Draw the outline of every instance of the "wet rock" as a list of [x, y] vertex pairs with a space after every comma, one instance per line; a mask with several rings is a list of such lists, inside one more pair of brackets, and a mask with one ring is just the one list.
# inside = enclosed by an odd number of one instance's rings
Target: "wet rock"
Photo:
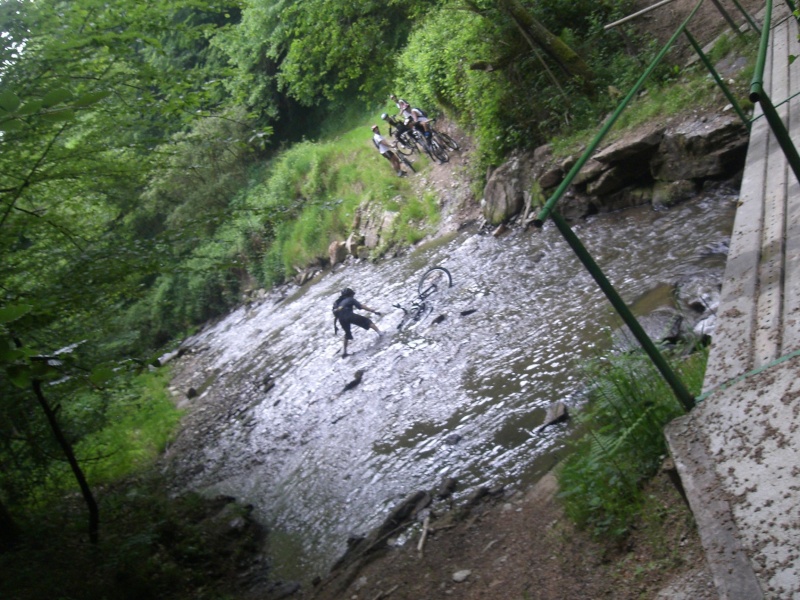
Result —
[[666, 131], [658, 152], [651, 164], [651, 170], [655, 179], [663, 181], [716, 178], [727, 176], [742, 168], [744, 161], [749, 135], [745, 126], [737, 117], [725, 115], [715, 115], [708, 119], [694, 119], [686, 121]]
[[490, 488], [485, 486], [481, 486], [473, 491], [468, 497], [465, 502], [465, 507], [469, 508], [475, 506], [481, 502], [485, 498], [490, 495]]
[[604, 148], [593, 156], [594, 160], [607, 165], [624, 163], [632, 161], [638, 161], [645, 157], [652, 156], [660, 147], [664, 134], [664, 128], [649, 126], [648, 127], [635, 131], [628, 135]]
[[561, 400], [550, 405], [547, 409], [545, 419], [543, 424], [541, 427], [542, 429], [549, 426], [566, 421], [569, 417], [569, 415], [566, 404]]
[[471, 574], [471, 570], [461, 570], [454, 573], [452, 577], [453, 581], [457, 583], [463, 582], [467, 580]]
[[354, 231], [349, 236], [345, 244], [346, 249], [347, 253], [357, 258], [359, 257], [358, 248], [364, 244], [364, 236], [359, 234]]
[[[696, 116], [665, 129], [661, 126], [650, 126], [631, 132], [598, 152], [581, 167], [559, 202], [559, 210], [565, 218], [574, 220], [599, 212], [607, 212], [649, 203], [655, 206], [668, 207], [684, 200], [709, 181], [719, 183], [739, 176], [743, 168], [748, 137], [746, 128], [732, 115], [716, 114], [709, 116]], [[559, 164], [549, 151], [538, 149], [531, 154], [518, 153], [492, 172], [484, 191], [483, 216], [492, 225], [507, 223], [523, 210], [525, 196], [537, 185], [540, 190], [553, 188], [574, 165], [577, 159], [571, 156]]]
[[[361, 230], [364, 236], [364, 245], [369, 249], [374, 249], [379, 246], [383, 238], [388, 237], [391, 233], [393, 229], [395, 220], [400, 213], [389, 211], [372, 211], [371, 209], [365, 219], [362, 215], [362, 226]], [[357, 254], [362, 255], [360, 248]]]
[[507, 231], [507, 227], [505, 223], [501, 223], [493, 230], [492, 234], [495, 238], [500, 236]]
[[715, 329], [717, 318], [716, 314], [712, 314], [700, 320], [696, 323], [693, 329], [693, 334], [704, 344], [708, 343], [713, 335]]
[[692, 197], [696, 194], [696, 185], [690, 180], [680, 180], [671, 182], [656, 182], [653, 188], [652, 201], [653, 206], [657, 208], [669, 208]]
[[456, 445], [462, 438], [463, 437], [459, 434], [457, 433], [453, 433], [448, 435], [444, 438], [444, 442], [449, 445]]
[[439, 499], [446, 499], [452, 496], [455, 491], [457, 487], [457, 480], [449, 476], [442, 484], [436, 493], [436, 497]]
[[526, 172], [530, 170], [534, 161], [533, 156], [519, 153], [514, 155], [505, 163], [493, 171], [484, 190], [484, 199], [483, 216], [491, 225], [497, 225], [520, 212], [524, 205], [524, 193], [530, 186]]
[[329, 246], [328, 251], [328, 255], [331, 267], [332, 267], [344, 261], [348, 253], [346, 242], [334, 240]]
[[[656, 310], [649, 314], [638, 318], [639, 323], [650, 339], [656, 343], [666, 341], [673, 343], [677, 342], [681, 335], [682, 315], [674, 309], [665, 307]], [[623, 352], [637, 351], [642, 347], [627, 327], [623, 326], [612, 333], [612, 343], [616, 351]]]
[[704, 318], [718, 309], [720, 303], [721, 283], [719, 279], [710, 280], [706, 277], [687, 277], [677, 282], [675, 294], [679, 307], [684, 308], [686, 313], [695, 315]]
[[589, 159], [580, 169], [572, 180], [572, 185], [578, 186], [582, 186], [598, 178], [608, 167], [602, 163], [592, 159]]
[[586, 189], [587, 193], [597, 196], [602, 196], [607, 195], [622, 189], [631, 183], [628, 170], [623, 167], [615, 167], [606, 170], [594, 181], [588, 184]]

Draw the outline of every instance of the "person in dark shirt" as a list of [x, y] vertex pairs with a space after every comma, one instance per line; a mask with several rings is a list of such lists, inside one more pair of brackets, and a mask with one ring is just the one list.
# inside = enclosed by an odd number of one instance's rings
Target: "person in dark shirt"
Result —
[[341, 324], [345, 333], [342, 357], [348, 356], [347, 349], [349, 340], [353, 339], [350, 325], [354, 324], [366, 330], [371, 329], [381, 335], [381, 332], [375, 324], [368, 318], [360, 314], [354, 312], [355, 309], [368, 311], [378, 315], [382, 314], [381, 313], [357, 301], [354, 296], [356, 292], [349, 288], [345, 288], [338, 299], [334, 303], [333, 307], [334, 319], [334, 332], [338, 333], [336, 323]]

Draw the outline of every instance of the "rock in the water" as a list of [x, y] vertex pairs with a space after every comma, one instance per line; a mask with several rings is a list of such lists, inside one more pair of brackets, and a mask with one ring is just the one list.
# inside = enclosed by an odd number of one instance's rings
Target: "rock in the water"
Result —
[[453, 581], [459, 583], [464, 582], [471, 574], [471, 570], [461, 570], [454, 573], [452, 577]]
[[542, 428], [565, 421], [569, 418], [568, 411], [566, 405], [563, 401], [559, 401], [550, 405], [547, 410], [544, 423], [543, 422]]

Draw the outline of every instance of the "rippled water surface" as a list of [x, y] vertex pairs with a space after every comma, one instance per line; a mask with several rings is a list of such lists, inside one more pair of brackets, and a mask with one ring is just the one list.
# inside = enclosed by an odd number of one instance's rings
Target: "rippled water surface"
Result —
[[[538, 431], [548, 406], [558, 400], [578, 404], [582, 387], [581, 365], [610, 347], [610, 330], [620, 325], [607, 300], [551, 224], [541, 230], [513, 230], [499, 238], [467, 231], [378, 264], [360, 263], [329, 272], [280, 303], [265, 302], [240, 309], [186, 342], [188, 346], [209, 348], [202, 353], [207, 384], [195, 402], [199, 406], [231, 405], [224, 419], [202, 421], [181, 437], [193, 450], [171, 465], [176, 479], [183, 487], [228, 494], [255, 505], [256, 515], [271, 526], [273, 550], [282, 549], [276, 569], [289, 579], [322, 573], [345, 550], [347, 536], [362, 533], [381, 522], [391, 508], [412, 491], [435, 488], [447, 477], [457, 477], [462, 496], [479, 485], [524, 485], [554, 464], [570, 430], [569, 423]], [[701, 274], [717, 279], [724, 266], [724, 247], [730, 234], [736, 198], [718, 193], [700, 197], [663, 213], [644, 208], [594, 218], [573, 226], [576, 233], [628, 304], [653, 309], [640, 300], [686, 276]], [[330, 306], [345, 285], [354, 288], [360, 301], [384, 313], [376, 320], [384, 336], [355, 328], [350, 358], [340, 359], [341, 335], [334, 337]], [[396, 331], [402, 313], [391, 305], [411, 303], [420, 275], [431, 265], [447, 266], [453, 276], [453, 288], [436, 300], [433, 313], [413, 330]], [[363, 371], [363, 381], [352, 390], [342, 391], [358, 369]]]

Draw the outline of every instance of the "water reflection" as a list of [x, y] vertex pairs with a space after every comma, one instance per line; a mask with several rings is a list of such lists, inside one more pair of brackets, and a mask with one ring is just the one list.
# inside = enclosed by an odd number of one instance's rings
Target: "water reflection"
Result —
[[[183, 459], [172, 466], [176, 483], [186, 487], [233, 495], [256, 506], [256, 514], [272, 527], [274, 551], [281, 550], [276, 567], [283, 577], [300, 578], [322, 572], [344, 551], [347, 537], [376, 525], [396, 502], [417, 489], [435, 489], [446, 476], [457, 477], [461, 496], [478, 484], [522, 485], [553, 465], [571, 427], [568, 423], [540, 431], [547, 406], [558, 399], [574, 404], [581, 396], [581, 366], [610, 347], [610, 330], [620, 324], [608, 302], [552, 226], [533, 232], [513, 230], [500, 239], [467, 231], [419, 248], [404, 257], [373, 265], [364, 262], [326, 275], [279, 304], [266, 303], [238, 310], [193, 338], [192, 345], [209, 347], [202, 357], [204, 372], [218, 374], [197, 402], [210, 407], [231, 406], [223, 419], [210, 417], [184, 440]], [[722, 272], [725, 254], [707, 250], [728, 243], [736, 198], [715, 193], [661, 213], [639, 208], [617, 215], [595, 217], [574, 229], [624, 299], [643, 312], [672, 300], [667, 290], [683, 276]], [[385, 313], [377, 320], [385, 335], [356, 330], [350, 358], [340, 359], [341, 339], [334, 336], [330, 305], [344, 286], [355, 288], [359, 299]], [[403, 314], [390, 306], [411, 303], [420, 276], [430, 265], [445, 265], [454, 276], [453, 286], [426, 320], [413, 329], [396, 331]], [[343, 388], [362, 369], [362, 382], [350, 391]], [[432, 319], [443, 314], [445, 320], [434, 325]], [[262, 385], [267, 376], [274, 386]]]

